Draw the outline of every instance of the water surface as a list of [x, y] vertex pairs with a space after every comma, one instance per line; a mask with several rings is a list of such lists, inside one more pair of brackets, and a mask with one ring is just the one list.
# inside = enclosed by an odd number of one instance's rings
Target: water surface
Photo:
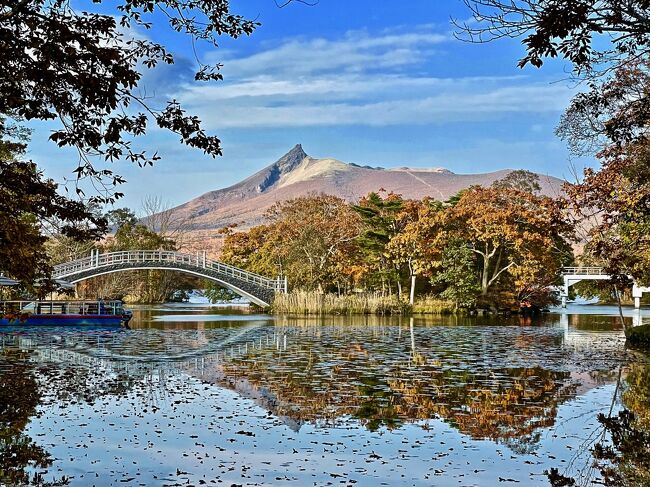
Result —
[[[39, 475], [46, 481], [64, 481], [72, 485], [489, 485], [501, 484], [548, 485], [544, 470], [554, 467], [573, 475], [590, 476], [590, 447], [602, 434], [595, 415], [616, 413], [633, 386], [624, 381], [631, 369], [649, 365], [644, 356], [624, 350], [624, 337], [614, 307], [577, 307], [533, 319], [492, 317], [459, 318], [347, 317], [297, 318], [250, 314], [245, 309], [209, 308], [186, 305], [164, 305], [136, 310], [131, 330], [73, 329], [3, 330], [0, 365], [0, 454], [5, 470], [0, 472], [0, 483], [22, 482]], [[650, 321], [650, 316], [627, 309], [625, 320]], [[624, 380], [614, 398], [619, 375]]]

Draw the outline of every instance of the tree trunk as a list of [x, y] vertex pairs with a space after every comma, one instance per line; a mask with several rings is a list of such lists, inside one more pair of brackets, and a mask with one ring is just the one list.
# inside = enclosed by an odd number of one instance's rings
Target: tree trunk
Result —
[[409, 299], [409, 303], [412, 305], [414, 304], [415, 286], [416, 282], [416, 278], [415, 274], [412, 274], [411, 277], [410, 295]]
[[482, 275], [481, 284], [481, 295], [486, 296], [488, 291], [489, 275], [488, 277], [489, 265], [489, 259], [487, 255], [485, 255], [484, 258]]
[[624, 319], [621, 301], [621, 298], [619, 290], [617, 285], [615, 284], [614, 283], [614, 288], [615, 294], [617, 301], [619, 313], [619, 316], [620, 322], [623, 328], [626, 333], [626, 336], [628, 330]]

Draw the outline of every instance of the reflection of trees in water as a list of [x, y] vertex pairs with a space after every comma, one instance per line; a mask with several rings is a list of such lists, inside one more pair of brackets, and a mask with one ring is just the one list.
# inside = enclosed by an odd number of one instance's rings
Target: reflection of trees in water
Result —
[[[608, 414], [598, 414], [597, 418], [602, 428], [596, 436], [591, 451], [592, 459], [587, 467], [575, 477], [567, 476], [556, 468], [546, 472], [553, 487], [566, 487], [594, 483], [610, 486], [621, 486], [625, 487], [650, 486], [650, 366], [649, 357], [637, 356], [640, 360], [629, 365], [626, 377], [622, 380], [622, 365], [619, 371], [619, 378], [612, 402], [613, 406], [620, 389], [623, 409], [616, 414], [612, 414], [612, 408]], [[591, 477], [597, 471], [601, 478], [594, 481]]]
[[624, 408], [618, 415], [613, 417], [599, 416], [599, 421], [611, 437], [611, 441], [606, 444], [602, 443], [595, 445], [593, 454], [607, 485], [650, 486], [650, 365], [645, 357], [644, 362], [632, 364], [625, 380], [622, 398]]
[[404, 423], [440, 417], [465, 434], [477, 439], [485, 438], [506, 442], [515, 450], [530, 451], [539, 440], [538, 430], [553, 425], [559, 403], [576, 394], [569, 372], [552, 371], [540, 367], [494, 368], [463, 366], [457, 363], [445, 364], [443, 360], [430, 360], [414, 350], [400, 360], [390, 360], [383, 354], [374, 354], [361, 343], [350, 343], [337, 349], [328, 345], [326, 351], [306, 348], [283, 355], [283, 351], [254, 350], [247, 356], [223, 365], [225, 375], [233, 377], [243, 377], [256, 387], [270, 390], [277, 398], [273, 413], [302, 421], [336, 420], [344, 415], [359, 418], [371, 431], [382, 426], [393, 428]]
[[52, 466], [52, 460], [49, 453], [45, 449], [38, 445], [24, 432], [31, 418], [36, 414], [36, 410], [41, 401], [41, 391], [33, 365], [28, 360], [26, 354], [22, 352], [5, 350], [2, 356], [2, 370], [0, 377], [0, 485], [26, 485], [51, 486], [68, 484], [65, 478], [49, 483], [44, 481], [39, 473], [30, 474], [30, 469], [44, 469]]
[[154, 406], [164, 397], [167, 389], [165, 373], [157, 371], [147, 372], [143, 369], [108, 374], [104, 369], [82, 367], [71, 364], [60, 367], [52, 363], [40, 363], [35, 352], [6, 346], [0, 353], [0, 485], [24, 485], [44, 487], [54, 487], [68, 484], [67, 478], [45, 480], [41, 471], [52, 466], [53, 460], [46, 450], [34, 442], [32, 438], [24, 433], [31, 419], [38, 414], [37, 408], [53, 404], [63, 406], [82, 403], [91, 404], [104, 397], [125, 397], [135, 391], [143, 406], [149, 405]]

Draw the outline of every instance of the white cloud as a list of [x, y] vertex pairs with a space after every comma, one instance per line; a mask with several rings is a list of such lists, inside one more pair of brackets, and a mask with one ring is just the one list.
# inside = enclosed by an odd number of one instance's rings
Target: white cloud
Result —
[[227, 80], [222, 84], [207, 86], [186, 86], [178, 98], [211, 129], [261, 127], [338, 126], [343, 125], [385, 126], [491, 120], [515, 113], [541, 114], [561, 111], [567, 104], [573, 92], [560, 84], [533, 83], [525, 76], [479, 77], [433, 77], [426, 68], [435, 64], [436, 47], [450, 40], [448, 35], [434, 32], [432, 27], [421, 27], [410, 32], [387, 32], [374, 37], [365, 32], [351, 32], [338, 39], [291, 39], [239, 59], [231, 52], [227, 52], [224, 71]]
[[239, 78], [254, 77], [261, 74], [285, 76], [297, 76], [314, 75], [318, 73], [330, 73], [375, 71], [398, 68], [419, 63], [434, 47], [450, 40], [450, 36], [435, 32], [427, 28], [404, 33], [386, 33], [382, 35], [373, 36], [363, 31], [354, 31], [348, 33], [340, 39], [332, 40], [323, 38], [291, 39], [241, 59], [234, 54], [222, 51], [217, 53], [224, 62], [223, 74], [228, 78]]

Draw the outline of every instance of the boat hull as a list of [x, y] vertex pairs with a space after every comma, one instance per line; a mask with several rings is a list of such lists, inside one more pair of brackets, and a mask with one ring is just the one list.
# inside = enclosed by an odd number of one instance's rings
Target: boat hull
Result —
[[126, 325], [130, 317], [118, 315], [43, 315], [33, 314], [23, 318], [9, 319], [5, 317], [0, 318], [0, 326], [89, 326], [118, 327]]

